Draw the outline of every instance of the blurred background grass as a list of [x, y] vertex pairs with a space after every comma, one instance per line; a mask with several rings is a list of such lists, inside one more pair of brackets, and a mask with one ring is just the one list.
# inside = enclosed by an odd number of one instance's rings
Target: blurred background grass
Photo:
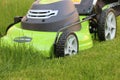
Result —
[[24, 16], [27, 12], [29, 8], [34, 0], [0, 0], [0, 33], [3, 34], [4, 34], [6, 29], [9, 24], [13, 23], [13, 18], [16, 16]]

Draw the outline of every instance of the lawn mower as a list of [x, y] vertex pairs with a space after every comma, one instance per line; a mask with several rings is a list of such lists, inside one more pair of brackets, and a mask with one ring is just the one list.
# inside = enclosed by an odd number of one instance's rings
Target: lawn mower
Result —
[[120, 12], [120, 0], [39, 0], [35, 0], [31, 7], [25, 16], [19, 17], [15, 17], [14, 19], [14, 23], [8, 26], [7, 30], [6, 31], [6, 35], [1, 38], [2, 44], [2, 45], [6, 45], [14, 48], [14, 46], [18, 45], [17, 48], [21, 45], [27, 46], [31, 46], [34, 50], [41, 52], [42, 55], [46, 57], [64, 57], [64, 56], [77, 54], [79, 51], [91, 48], [93, 45], [93, 41], [94, 39], [98, 39], [101, 41], [113, 40], [116, 37], [117, 25], [116, 17], [119, 16]]

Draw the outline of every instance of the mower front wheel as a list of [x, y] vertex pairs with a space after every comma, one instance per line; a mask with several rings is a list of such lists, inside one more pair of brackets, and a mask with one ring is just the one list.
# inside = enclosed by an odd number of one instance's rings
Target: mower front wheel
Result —
[[55, 53], [56, 57], [61, 57], [73, 55], [77, 54], [79, 50], [78, 39], [75, 33], [71, 32], [64, 32], [66, 33], [63, 32], [60, 36], [58, 41], [56, 45], [56, 51], [55, 49], [56, 52]]

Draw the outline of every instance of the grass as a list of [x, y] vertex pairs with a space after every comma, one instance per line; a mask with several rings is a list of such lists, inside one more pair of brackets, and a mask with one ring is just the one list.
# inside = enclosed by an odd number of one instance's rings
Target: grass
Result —
[[10, 1], [12, 0], [0, 0], [0, 6], [1, 4], [0, 11], [1, 9], [0, 18], [0, 33], [3, 33], [1, 34], [5, 33], [5, 31], [7, 27], [10, 23], [13, 23], [13, 20], [14, 16], [21, 16], [25, 15], [30, 6], [30, 3], [31, 5], [34, 0], [24, 0], [26, 1], [22, 0], [23, 1], [15, 0]]
[[[117, 35], [116, 39], [115, 39], [111, 41], [104, 42], [94, 41], [94, 45], [93, 48], [80, 52], [79, 54], [74, 56], [62, 58], [48, 59], [45, 58], [38, 54], [37, 53], [39, 52], [36, 52], [31, 49], [20, 47], [18, 50], [16, 46], [14, 51], [11, 48], [3, 46], [0, 45], [0, 80], [119, 80], [120, 78], [120, 49], [120, 25], [119, 27], [120, 24], [118, 24], [118, 28]], [[12, 22], [13, 22], [13, 16], [20, 15], [25, 15], [26, 12], [31, 4], [34, 0], [9, 0], [0, 0], [0, 6], [1, 4], [0, 11], [1, 9], [2, 13], [0, 13], [0, 31], [3, 35], [5, 33], [5, 29], [8, 27], [6, 26]], [[118, 23], [120, 20], [120, 18], [118, 18]], [[0, 43], [1, 45], [1, 41]]]

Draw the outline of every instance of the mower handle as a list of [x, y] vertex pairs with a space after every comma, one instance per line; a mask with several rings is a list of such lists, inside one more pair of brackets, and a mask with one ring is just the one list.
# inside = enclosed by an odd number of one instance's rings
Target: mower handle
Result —
[[58, 30], [56, 36], [54, 44], [56, 44], [57, 43], [60, 32], [64, 31], [69, 28], [78, 24], [80, 24], [91, 19], [97, 15], [95, 14], [91, 14], [93, 15], [87, 16], [87, 17], [82, 19], [82, 21], [76, 21], [76, 22], [71, 24], [66, 27], [64, 27]]

